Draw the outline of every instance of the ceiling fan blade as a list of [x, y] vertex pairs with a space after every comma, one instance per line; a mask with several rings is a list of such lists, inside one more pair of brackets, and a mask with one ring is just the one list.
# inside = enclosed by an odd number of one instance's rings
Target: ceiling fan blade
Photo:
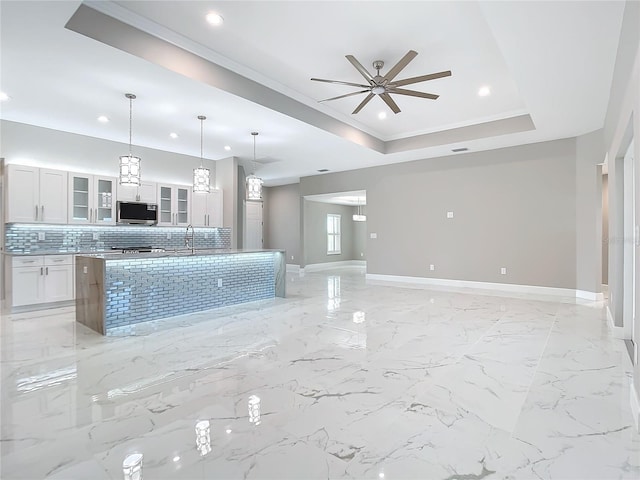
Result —
[[358, 70], [369, 83], [369, 84], [373, 84], [373, 76], [356, 60], [354, 56], [350, 55], [346, 55], [347, 60]]
[[411, 50], [384, 76], [385, 81], [388, 83], [399, 74], [401, 70], [402, 70], [416, 57], [418, 53], [412, 50]]
[[440, 96], [438, 95], [427, 93], [411, 90], [395, 88], [388, 88], [389, 93], [404, 95], [425, 98], [435, 100]]
[[339, 99], [348, 97], [356, 95], [363, 93], [370, 92], [370, 91], [371, 90], [367, 89], [365, 90], [359, 91], [339, 96], [318, 101], [320, 102], [324, 102]]
[[379, 95], [382, 100], [387, 104], [392, 111], [396, 114], [400, 112], [400, 110], [398, 106], [387, 92]]
[[444, 71], [441, 72], [425, 75], [414, 77], [396, 81], [392, 85], [388, 85], [391, 87], [394, 86], [402, 86], [426, 81], [444, 77], [451, 76], [451, 71]]
[[334, 84], [346, 85], [351, 86], [357, 87], [368, 88], [370, 87], [370, 85], [364, 84], [360, 84], [349, 82], [340, 81], [334, 80], [311, 78], [312, 81], [316, 81]]
[[365, 98], [356, 108], [352, 113], [352, 114], [356, 114], [375, 96], [373, 93], [369, 93]]

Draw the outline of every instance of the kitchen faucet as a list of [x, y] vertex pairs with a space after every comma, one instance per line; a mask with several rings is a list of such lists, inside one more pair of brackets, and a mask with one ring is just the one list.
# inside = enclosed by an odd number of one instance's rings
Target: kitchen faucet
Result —
[[[195, 246], [194, 235], [195, 233], [194, 228], [191, 224], [189, 224], [186, 229], [185, 238], [185, 247], [189, 248], [190, 246], [193, 254], [195, 250]], [[191, 242], [189, 239], [189, 229], [191, 229]]]

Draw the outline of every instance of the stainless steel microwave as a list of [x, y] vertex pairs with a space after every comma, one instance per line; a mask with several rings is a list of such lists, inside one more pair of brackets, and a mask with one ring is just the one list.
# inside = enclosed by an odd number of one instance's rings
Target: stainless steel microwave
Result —
[[156, 225], [158, 221], [158, 214], [157, 204], [151, 204], [140, 202], [129, 202], [117, 201], [117, 223], [122, 224]]

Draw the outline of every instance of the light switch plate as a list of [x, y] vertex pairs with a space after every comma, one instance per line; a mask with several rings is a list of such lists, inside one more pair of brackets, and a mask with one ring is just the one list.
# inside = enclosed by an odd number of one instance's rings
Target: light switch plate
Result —
[[503, 275], [506, 275], [507, 274], [507, 270], [506, 267], [501, 267], [501, 271], [499, 272]]
[[450, 219], [454, 218], [454, 212], [452, 211], [448, 211], [447, 214], [447, 218]]
[[435, 270], [435, 266], [434, 264], [430, 264], [429, 269], [431, 270], [429, 271], [433, 271]]
[[377, 233], [370, 233], [370, 238], [373, 239], [377, 239]]

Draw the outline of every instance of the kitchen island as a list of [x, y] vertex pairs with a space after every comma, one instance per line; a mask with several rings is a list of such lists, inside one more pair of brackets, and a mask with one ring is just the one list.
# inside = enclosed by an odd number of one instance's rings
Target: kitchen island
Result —
[[243, 250], [221, 249], [217, 250], [193, 250], [152, 253], [87, 255], [76, 257], [76, 321], [104, 335], [140, 323], [242, 303], [285, 296], [285, 254], [283, 250]]

